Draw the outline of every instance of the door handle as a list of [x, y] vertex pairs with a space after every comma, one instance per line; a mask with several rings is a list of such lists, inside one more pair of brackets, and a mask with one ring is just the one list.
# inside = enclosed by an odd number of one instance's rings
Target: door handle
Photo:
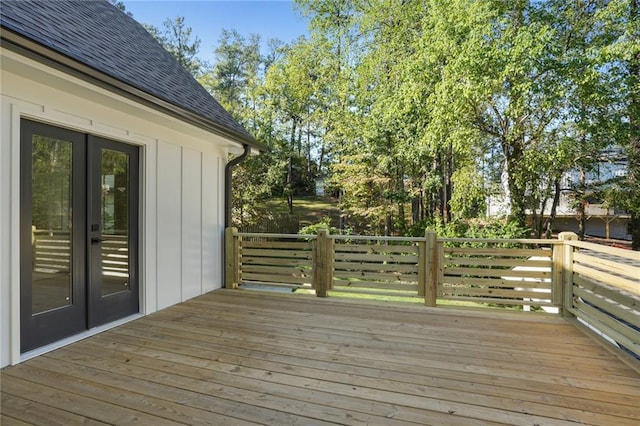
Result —
[[103, 242], [104, 240], [102, 238], [96, 237], [92, 237], [91, 239], [91, 243], [94, 244], [98, 244]]

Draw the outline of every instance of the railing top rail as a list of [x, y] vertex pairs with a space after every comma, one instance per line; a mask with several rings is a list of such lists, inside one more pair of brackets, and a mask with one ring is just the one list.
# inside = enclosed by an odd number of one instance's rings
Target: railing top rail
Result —
[[571, 246], [595, 251], [621, 257], [632, 260], [640, 261], [640, 252], [613, 247], [599, 244], [575, 240], [568, 240], [564, 242], [571, 245]]
[[426, 240], [424, 237], [404, 237], [382, 236], [376, 236], [354, 235], [334, 235], [332, 234], [327, 237], [336, 240], [364, 240], [387, 241], [412, 242], [418, 242]]
[[294, 234], [285, 234], [263, 233], [256, 233], [240, 232], [235, 235], [243, 237], [273, 238], [284, 239], [316, 239], [318, 235]]
[[474, 243], [507, 243], [530, 244], [537, 244], [554, 245], [558, 245], [563, 243], [563, 241], [554, 239], [503, 239], [481, 238], [438, 238], [437, 241], [440, 242], [458, 242], [465, 243], [463, 242]]

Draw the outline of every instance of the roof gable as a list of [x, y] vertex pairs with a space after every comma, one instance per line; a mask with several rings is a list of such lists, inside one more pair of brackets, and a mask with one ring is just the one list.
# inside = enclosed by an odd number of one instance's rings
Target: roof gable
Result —
[[105, 0], [89, 1], [3, 1], [0, 13], [2, 27], [104, 74], [154, 97], [193, 114], [227, 131], [236, 142], [258, 145], [254, 138], [183, 68], [173, 56], [169, 53], [135, 20]]

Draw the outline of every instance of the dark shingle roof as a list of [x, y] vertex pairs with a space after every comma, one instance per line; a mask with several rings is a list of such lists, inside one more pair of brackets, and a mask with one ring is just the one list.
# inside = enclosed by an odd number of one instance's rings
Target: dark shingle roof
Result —
[[238, 123], [229, 114], [141, 25], [105, 0], [91, 1], [3, 1], [0, 8], [1, 26], [9, 30], [117, 80], [189, 112], [222, 129], [236, 141], [256, 145], [255, 139]]

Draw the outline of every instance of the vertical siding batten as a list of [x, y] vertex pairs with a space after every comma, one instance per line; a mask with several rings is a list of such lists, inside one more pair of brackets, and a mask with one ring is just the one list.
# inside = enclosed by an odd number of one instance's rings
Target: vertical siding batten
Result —
[[158, 261], [157, 275], [158, 309], [162, 309], [177, 303], [181, 302], [181, 176], [182, 150], [180, 146], [170, 144], [161, 140], [158, 145], [158, 230], [157, 239]]
[[181, 264], [181, 291], [181, 301], [185, 301], [201, 294], [201, 286], [202, 226], [201, 167], [201, 159], [202, 153], [188, 148], [182, 148], [182, 195], [181, 199], [182, 205], [182, 230], [181, 239], [182, 243]]

